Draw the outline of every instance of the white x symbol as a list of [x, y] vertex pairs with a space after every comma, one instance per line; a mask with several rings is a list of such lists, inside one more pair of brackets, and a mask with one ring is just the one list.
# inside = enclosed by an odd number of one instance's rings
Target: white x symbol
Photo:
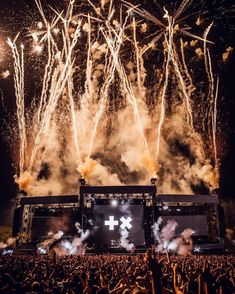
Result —
[[129, 223], [133, 220], [131, 219], [133, 218], [129, 217], [127, 219], [123, 217], [119, 220], [122, 222], [122, 223], [120, 227], [123, 229], [127, 228], [130, 229], [131, 229], [132, 225]]

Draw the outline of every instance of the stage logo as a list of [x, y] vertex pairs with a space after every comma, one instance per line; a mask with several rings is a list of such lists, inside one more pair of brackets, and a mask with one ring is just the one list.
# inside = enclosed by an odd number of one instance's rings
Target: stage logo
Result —
[[[118, 226], [119, 225], [119, 221], [114, 219], [114, 216], [109, 216], [109, 220], [105, 220], [105, 226], [109, 226], [109, 230], [112, 231], [114, 230], [115, 226]], [[125, 228], [130, 229], [132, 228], [132, 223], [131, 225], [132, 218], [130, 217], [124, 218], [126, 217], [121, 217], [120, 221], [121, 223], [120, 227], [124, 230]]]

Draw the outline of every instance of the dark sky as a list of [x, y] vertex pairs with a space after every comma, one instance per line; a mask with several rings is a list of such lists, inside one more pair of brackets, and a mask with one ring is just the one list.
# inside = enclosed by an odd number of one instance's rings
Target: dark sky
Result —
[[[222, 199], [230, 198], [235, 202], [235, 107], [235, 49], [226, 64], [221, 67], [217, 66], [220, 78], [220, 95], [221, 99], [219, 112], [223, 115], [221, 128], [223, 132], [222, 140], [226, 141], [224, 151], [221, 160], [221, 167], [220, 172], [221, 178], [220, 182], [221, 194]], [[12, 138], [9, 139], [6, 129], [8, 128], [10, 114], [15, 112], [15, 102], [12, 77], [8, 79], [0, 79], [0, 98], [4, 100], [4, 106], [1, 102], [0, 109], [0, 168], [0, 225], [9, 224], [11, 220], [9, 213], [9, 208], [13, 207], [17, 189], [14, 183], [13, 177], [15, 170], [13, 165], [13, 161], [9, 146]], [[2, 47], [2, 40], [10, 35], [12, 37], [26, 25], [31, 13], [35, 12], [33, 0], [0, 0], [0, 43]], [[215, 27], [212, 38], [216, 39], [216, 44], [212, 52], [222, 52], [226, 47], [230, 46], [234, 47], [235, 39], [233, 24], [234, 19], [227, 18], [219, 15], [219, 8], [220, 6], [229, 8], [234, 1], [219, 0], [215, 1], [210, 0], [203, 1], [207, 10], [208, 17], [215, 20]], [[0, 62], [0, 72], [7, 68], [7, 62], [12, 62], [8, 56], [9, 60], [5, 62]], [[58, 1], [44, 1], [42, 3], [58, 3]], [[150, 1], [140, 1], [140, 3], [145, 3], [149, 6]], [[168, 3], [173, 2], [178, 4], [182, 1], [165, 1]], [[7, 46], [3, 44], [3, 46], [7, 51]], [[164, 3], [164, 1], [159, 2]]]

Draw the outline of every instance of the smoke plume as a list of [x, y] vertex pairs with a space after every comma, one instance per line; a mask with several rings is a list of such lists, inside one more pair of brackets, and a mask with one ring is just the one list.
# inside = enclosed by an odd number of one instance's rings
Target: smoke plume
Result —
[[134, 251], [135, 247], [133, 243], [132, 243], [128, 240], [129, 232], [125, 229], [120, 229], [120, 236], [121, 234], [120, 241], [120, 245], [121, 247], [126, 249], [128, 251]]
[[155, 224], [154, 222], [153, 228], [152, 226], [154, 238], [157, 242], [156, 252], [165, 252], [165, 250], [175, 252], [181, 255], [187, 255], [191, 254], [193, 247], [191, 236], [195, 233], [192, 229], [188, 228], [183, 231], [180, 236], [176, 236], [176, 232], [175, 232], [178, 225], [178, 223], [174, 220], [167, 220], [167, 224], [161, 229], [160, 230], [160, 226], [163, 220], [160, 216]]
[[7, 242], [0, 242], [0, 249], [3, 249], [8, 247], [12, 245], [16, 242], [16, 238], [9, 237], [6, 241]]

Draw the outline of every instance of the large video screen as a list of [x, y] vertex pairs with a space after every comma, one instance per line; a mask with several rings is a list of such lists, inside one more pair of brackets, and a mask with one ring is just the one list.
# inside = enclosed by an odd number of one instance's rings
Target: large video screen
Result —
[[63, 231], [65, 237], [68, 236], [72, 236], [76, 235], [77, 231], [76, 226], [75, 228], [75, 224], [77, 221], [78, 223], [80, 218], [79, 211], [72, 212], [74, 213], [68, 212], [62, 214], [64, 215], [58, 216], [49, 216], [43, 215], [45, 216], [34, 215], [33, 220], [32, 218], [31, 237], [32, 241], [48, 238], [48, 233], [56, 233], [59, 231]]
[[93, 217], [90, 237], [88, 240], [89, 245], [91, 245], [117, 248], [118, 247], [122, 247], [121, 242], [121, 235], [127, 242], [132, 243], [136, 246], [144, 246], [145, 242], [144, 234], [143, 219], [143, 205], [138, 205], [132, 204], [127, 206], [126, 204], [124, 205], [118, 204], [117, 206], [107, 205], [95, 205], [93, 208]]
[[171, 215], [173, 216], [161, 216], [163, 220], [161, 224], [161, 227], [163, 227], [167, 224], [167, 220], [175, 220], [178, 224], [176, 228], [176, 235], [180, 235], [184, 230], [185, 229], [190, 228], [195, 231], [194, 236], [204, 236], [208, 235], [207, 215], [189, 215], [175, 216]]

